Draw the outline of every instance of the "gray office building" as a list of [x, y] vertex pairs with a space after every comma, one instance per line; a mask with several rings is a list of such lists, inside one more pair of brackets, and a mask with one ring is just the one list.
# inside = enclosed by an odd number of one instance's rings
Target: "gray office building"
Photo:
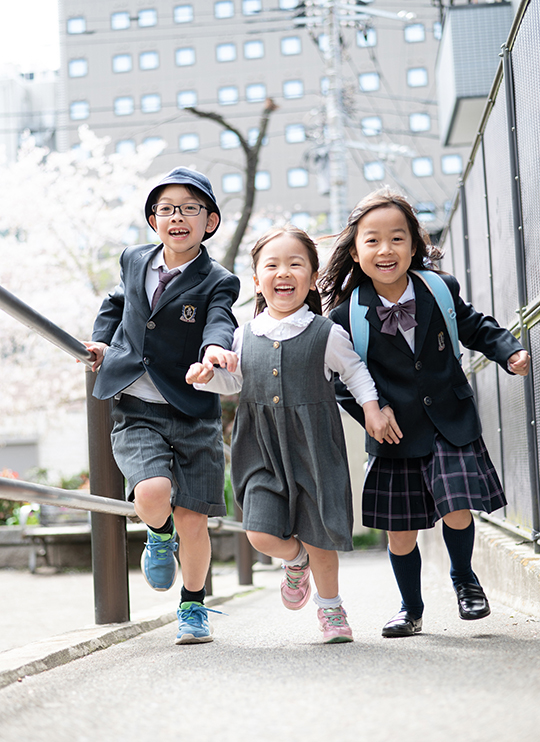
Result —
[[[466, 147], [442, 147], [438, 130], [435, 67], [441, 32], [439, 10], [428, 3], [409, 0], [376, 0], [372, 2], [297, 2], [293, 0], [199, 0], [187, 3], [170, 0], [60, 0], [61, 50], [61, 117], [57, 139], [61, 151], [77, 145], [79, 125], [86, 124], [99, 136], [110, 137], [110, 151], [129, 152], [146, 140], [163, 144], [150, 175], [181, 164], [207, 173], [225, 214], [239, 212], [245, 180], [244, 157], [237, 135], [211, 120], [198, 118], [186, 109], [191, 106], [220, 115], [251, 142], [256, 139], [260, 117], [268, 98], [279, 107], [272, 113], [258, 165], [256, 211], [270, 218], [284, 214], [300, 225], [324, 225], [330, 208], [331, 177], [329, 159], [332, 124], [329, 99], [337, 73], [340, 90], [338, 100], [346, 177], [343, 185], [348, 210], [369, 191], [385, 183], [404, 191], [433, 233], [440, 229], [463, 166]], [[337, 46], [330, 39], [327, 12], [334, 12], [338, 20]]]

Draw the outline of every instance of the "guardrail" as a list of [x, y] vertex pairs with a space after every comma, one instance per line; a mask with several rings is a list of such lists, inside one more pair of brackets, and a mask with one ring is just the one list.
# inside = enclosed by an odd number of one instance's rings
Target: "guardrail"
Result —
[[[40, 497], [48, 497], [47, 503], [54, 505], [67, 506], [59, 498], [66, 496], [78, 504], [68, 506], [91, 511], [92, 569], [93, 573], [95, 617], [96, 624], [121, 623], [130, 621], [127, 550], [126, 517], [130, 517], [132, 505], [124, 500], [124, 479], [113, 458], [110, 441], [111, 423], [111, 400], [97, 400], [92, 394], [96, 375], [90, 371], [94, 356], [82, 343], [16, 297], [4, 288], [0, 286], [0, 308], [66, 352], [86, 365], [86, 396], [89, 455], [90, 492], [100, 492], [99, 496], [64, 490], [13, 480], [2, 479], [0, 489], [6, 499], [41, 502]], [[238, 522], [209, 518], [209, 528], [237, 531], [237, 565], [240, 585], [252, 584], [252, 572], [253, 550]]]

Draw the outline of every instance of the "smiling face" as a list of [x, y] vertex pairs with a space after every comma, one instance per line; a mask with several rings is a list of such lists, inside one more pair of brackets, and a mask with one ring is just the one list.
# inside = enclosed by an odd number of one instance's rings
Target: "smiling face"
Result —
[[392, 205], [373, 209], [359, 220], [354, 245], [350, 252], [352, 258], [372, 281], [377, 293], [392, 302], [397, 302], [407, 287], [408, 280], [407, 273], [416, 250], [412, 244], [412, 239], [406, 217], [399, 207]]
[[[152, 214], [149, 218], [149, 222], [158, 235], [164, 246], [164, 257], [166, 264], [169, 269], [180, 266], [196, 257], [202, 240], [206, 231], [212, 231], [220, 220], [216, 213], [208, 213], [207, 209], [203, 207], [199, 215], [187, 217], [181, 215], [177, 209], [172, 216], [165, 217]], [[169, 185], [164, 188], [156, 203], [168, 203], [178, 206], [189, 204], [197, 204], [204, 206], [203, 201], [189, 192], [183, 185]]]
[[316, 289], [317, 272], [313, 271], [307, 248], [297, 239], [285, 233], [277, 236], [269, 241], [258, 253], [256, 268], [256, 274], [254, 278], [257, 292], [262, 293], [266, 301], [270, 316], [276, 319], [281, 319], [292, 314], [302, 307], [305, 302], [310, 289]]

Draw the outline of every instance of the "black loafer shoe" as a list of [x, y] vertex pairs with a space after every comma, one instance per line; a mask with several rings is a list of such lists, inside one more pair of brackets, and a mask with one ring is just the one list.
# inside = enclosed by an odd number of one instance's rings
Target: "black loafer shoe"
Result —
[[422, 631], [422, 618], [414, 618], [406, 610], [402, 610], [386, 623], [382, 630], [382, 636], [387, 638], [392, 637], [400, 637], [411, 636]]
[[481, 586], [477, 584], [467, 583], [455, 586], [457, 596], [459, 615], [462, 620], [476, 620], [486, 617], [491, 614], [490, 607], [486, 596]]

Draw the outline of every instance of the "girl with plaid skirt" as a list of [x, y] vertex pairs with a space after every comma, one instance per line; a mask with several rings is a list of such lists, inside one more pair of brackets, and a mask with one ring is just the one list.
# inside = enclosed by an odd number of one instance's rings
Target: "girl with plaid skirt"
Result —
[[[401, 433], [399, 443], [379, 442], [366, 434], [366, 449], [369, 455], [363, 495], [363, 524], [388, 531], [389, 556], [402, 599], [400, 611], [382, 628], [384, 637], [410, 636], [421, 631], [424, 606], [421, 593], [421, 558], [417, 543], [418, 530], [432, 528], [437, 520], [443, 518], [443, 535], [450, 557], [452, 582], [456, 592], [460, 617], [469, 621], [490, 615], [489, 603], [471, 565], [474, 542], [474, 522], [470, 510], [491, 512], [507, 504], [500, 482], [481, 437], [481, 426], [472, 389], [454, 353], [445, 321], [433, 295], [421, 278], [409, 271], [435, 270], [432, 261], [442, 255], [431, 245], [407, 199], [386, 187], [367, 196], [355, 207], [336, 243], [320, 284], [331, 312], [329, 317], [350, 333], [350, 305], [354, 288], [358, 288], [358, 304], [367, 309], [365, 316], [370, 328], [366, 362], [377, 387], [381, 410]], [[439, 272], [452, 295], [461, 345], [480, 352], [511, 374], [527, 375], [531, 359], [517, 340], [491, 317], [479, 313], [461, 299], [456, 278]], [[339, 403], [363, 426], [362, 411], [338, 379], [335, 384]]]

